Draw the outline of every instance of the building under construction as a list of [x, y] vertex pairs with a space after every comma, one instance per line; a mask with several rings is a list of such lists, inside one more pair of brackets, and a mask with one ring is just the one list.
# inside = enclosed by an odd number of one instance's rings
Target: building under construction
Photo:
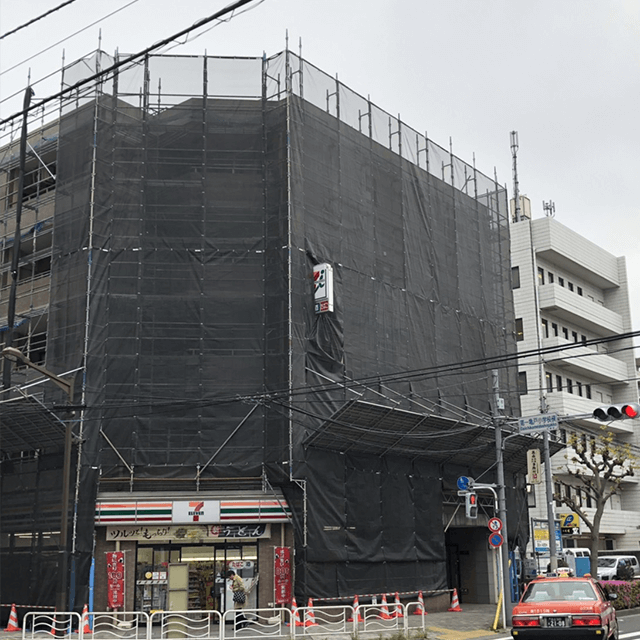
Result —
[[[463, 600], [487, 602], [495, 598], [495, 563], [487, 546], [486, 518], [494, 515], [493, 500], [481, 499], [479, 520], [465, 519], [455, 481], [462, 474], [493, 482], [496, 453], [492, 415], [492, 362], [516, 352], [510, 274], [507, 199], [504, 187], [289, 51], [267, 58], [232, 59], [202, 56], [148, 56], [125, 64], [100, 52], [63, 69], [63, 98], [30, 110], [24, 172], [20, 172], [20, 116], [6, 122], [0, 157], [1, 271], [0, 312], [5, 345], [21, 350], [0, 405], [2, 432], [2, 601], [51, 606], [67, 580], [70, 608], [165, 609], [167, 573], [173, 563], [189, 563], [189, 608], [228, 607], [221, 575], [230, 567], [258, 583], [249, 605], [269, 606], [290, 596], [273, 571], [275, 554], [291, 557], [293, 594], [321, 600], [366, 594], [432, 592], [456, 586]], [[509, 438], [504, 454], [512, 548], [527, 541], [522, 485], [526, 438]], [[125, 569], [121, 604], [107, 585], [105, 552], [120, 553]], [[514, 371], [505, 367], [499, 374], [505, 416], [519, 415]], [[75, 382], [70, 398], [31, 364]], [[61, 519], [63, 476], [69, 476], [68, 511]], [[63, 465], [64, 432], [72, 433], [70, 465]], [[460, 572], [460, 557], [468, 559], [470, 571]]]

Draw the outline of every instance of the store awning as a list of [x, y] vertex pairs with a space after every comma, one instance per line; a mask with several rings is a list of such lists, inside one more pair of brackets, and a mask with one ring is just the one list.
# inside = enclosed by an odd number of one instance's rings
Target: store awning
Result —
[[[415, 458], [429, 459], [437, 463], [449, 463], [464, 466], [490, 467], [496, 460], [495, 430], [490, 422], [482, 424], [432, 414], [415, 412], [353, 399], [345, 404], [320, 426], [319, 430], [307, 439], [306, 445], [345, 453], [352, 452], [379, 455], [389, 454]], [[540, 440], [530, 435], [517, 434], [505, 441], [504, 465], [507, 472], [526, 472], [526, 450], [538, 446]], [[551, 454], [558, 451], [564, 446], [552, 441]]]

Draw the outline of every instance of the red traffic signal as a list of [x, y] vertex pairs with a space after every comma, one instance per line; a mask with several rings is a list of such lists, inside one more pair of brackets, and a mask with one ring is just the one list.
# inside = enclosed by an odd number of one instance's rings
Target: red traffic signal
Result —
[[474, 492], [469, 492], [465, 494], [465, 505], [466, 517], [472, 519], [477, 519], [478, 515], [478, 509], [477, 494]]
[[607, 422], [615, 420], [632, 419], [640, 416], [640, 404], [636, 403], [607, 405], [596, 408], [593, 412], [592, 417], [600, 421]]

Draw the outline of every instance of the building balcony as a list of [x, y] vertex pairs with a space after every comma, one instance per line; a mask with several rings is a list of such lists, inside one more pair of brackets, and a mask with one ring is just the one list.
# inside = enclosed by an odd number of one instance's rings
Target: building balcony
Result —
[[628, 371], [626, 363], [606, 354], [596, 352], [594, 347], [588, 346], [576, 347], [574, 343], [560, 337], [551, 337], [542, 340], [542, 348], [548, 348], [565, 346], [571, 346], [571, 350], [554, 353], [546, 362], [551, 364], [555, 367], [565, 370], [569, 375], [573, 374], [576, 378], [582, 376], [595, 381], [609, 384], [625, 382], [636, 373]]
[[556, 283], [538, 286], [540, 310], [557, 318], [596, 334], [606, 336], [623, 333], [625, 328], [622, 317], [618, 314], [603, 306], [573, 292], [572, 292]]
[[607, 289], [620, 286], [619, 264], [618, 258], [609, 253], [600, 246], [590, 241], [571, 229], [563, 225], [554, 218], [550, 217], [544, 217], [532, 221], [533, 241], [537, 255], [590, 283], [601, 289]]

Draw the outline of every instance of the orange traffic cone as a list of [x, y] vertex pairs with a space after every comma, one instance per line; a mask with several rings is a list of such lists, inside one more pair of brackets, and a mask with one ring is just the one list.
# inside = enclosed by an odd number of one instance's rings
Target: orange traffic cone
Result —
[[402, 605], [399, 598], [399, 594], [397, 591], [395, 594], [395, 599], [394, 604], [395, 606], [393, 614], [391, 614], [392, 619], [393, 618], [400, 618], [404, 617]]
[[413, 613], [415, 615], [425, 615], [427, 614], [426, 610], [424, 606], [424, 602], [423, 595], [422, 591], [420, 591], [418, 597], [418, 605], [416, 609]]
[[[301, 622], [300, 617], [299, 611], [297, 606], [295, 598], [293, 598], [291, 606], [292, 617], [294, 621], [294, 625], [297, 626], [303, 626], [305, 625]], [[287, 625], [290, 623], [286, 623]]]
[[315, 620], [315, 615], [313, 609], [313, 605], [312, 598], [309, 598], [308, 602], [308, 606], [305, 618], [305, 622], [304, 626], [307, 627], [314, 626], [318, 626]]
[[9, 632], [21, 631], [18, 625], [18, 621], [16, 609], [16, 605], [12, 603], [8, 624], [4, 631]]
[[459, 602], [456, 588], [454, 588], [453, 593], [450, 609], [449, 607], [448, 611], [453, 612], [462, 612]]
[[54, 608], [54, 610], [50, 633], [50, 635], [56, 637], [57, 617], [56, 615], [57, 609]]
[[380, 613], [377, 617], [381, 619], [392, 619], [392, 617], [389, 613], [387, 600], [386, 599], [386, 594], [383, 594], [382, 599], [381, 609]]
[[[364, 622], [364, 620], [360, 612], [359, 611], [359, 602], [358, 595], [356, 595], [354, 599], [353, 605], [354, 615], [356, 619], [356, 622]], [[349, 622], [353, 622], [355, 618], [351, 617], [346, 621]]]
[[[88, 612], [88, 606], [86, 603], [83, 608], [81, 620], [81, 624], [83, 631], [82, 630], [83, 635], [87, 635], [92, 634], [91, 625], [90, 627]], [[76, 633], [80, 633], [79, 629]]]

